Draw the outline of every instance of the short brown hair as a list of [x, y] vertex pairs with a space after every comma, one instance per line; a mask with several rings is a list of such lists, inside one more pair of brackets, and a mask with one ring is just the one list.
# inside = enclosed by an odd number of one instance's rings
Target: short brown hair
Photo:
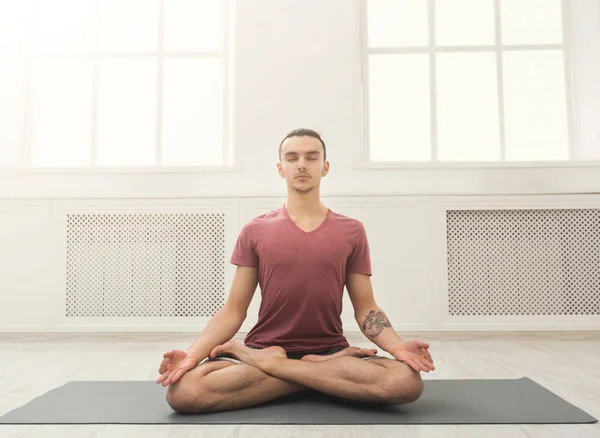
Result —
[[282, 145], [285, 140], [291, 137], [298, 137], [307, 136], [312, 137], [317, 139], [321, 142], [323, 149], [324, 155], [323, 160], [326, 161], [326, 146], [324, 142], [319, 133], [313, 130], [304, 128], [299, 128], [291, 131], [284, 137], [280, 143], [279, 148], [279, 159], [281, 162], [281, 151]]

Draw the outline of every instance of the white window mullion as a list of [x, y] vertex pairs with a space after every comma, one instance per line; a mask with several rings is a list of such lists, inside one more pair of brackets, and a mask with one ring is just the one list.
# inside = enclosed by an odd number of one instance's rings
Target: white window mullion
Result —
[[230, 55], [229, 44], [230, 18], [232, 15], [229, 10], [232, 6], [230, 1], [223, 1], [222, 24], [223, 45], [222, 46], [222, 75], [223, 79], [222, 102], [222, 118], [223, 122], [222, 129], [222, 164], [224, 166], [233, 164], [234, 155], [233, 150], [230, 146], [230, 127], [231, 119], [230, 102], [229, 98], [230, 94], [230, 76], [229, 69]]
[[164, 42], [164, 0], [159, 0], [158, 25], [158, 37], [157, 74], [157, 89], [156, 112], [156, 158], [155, 165], [161, 167], [162, 165], [162, 120], [163, 98], [163, 84]]
[[499, 117], [499, 129], [501, 154], [500, 155], [500, 161], [506, 161], [505, 120], [504, 111], [503, 69], [502, 55], [503, 54], [501, 44], [502, 40], [501, 35], [501, 29], [502, 22], [500, 0], [494, 0], [495, 14], [495, 47], [497, 71], [498, 97], [498, 101], [499, 109], [498, 113]]
[[100, 23], [99, 16], [99, 0], [95, 0], [94, 5], [94, 41], [93, 56], [92, 101], [91, 145], [90, 164], [93, 168], [97, 166], [98, 147], [98, 93], [99, 85], [98, 81], [99, 73], [99, 27]]
[[[24, 34], [26, 39], [25, 46], [25, 76], [24, 81], [25, 93], [23, 139], [21, 155], [21, 167], [30, 169], [32, 161], [32, 147], [31, 143], [32, 135], [32, 107], [34, 100], [31, 81], [32, 77], [33, 61], [33, 34], [29, 31]], [[32, 28], [37, 16], [37, 2], [32, 0], [31, 7], [24, 21], [28, 28]]]
[[570, 21], [570, 4], [569, 0], [562, 0], [562, 17], [563, 39], [563, 57], [565, 81], [565, 92], [567, 115], [567, 123], [569, 147], [569, 160], [579, 160], [579, 155], [576, 148], [578, 143], [575, 134], [573, 87], [572, 84], [572, 55], [571, 43], [572, 41]]
[[[130, 59], [135, 58], [139, 59], [148, 58], [155, 58], [159, 56], [159, 52], [147, 51], [149, 52], [103, 52], [100, 57], [103, 59], [116, 59], [123, 58]], [[173, 58], [198, 58], [221, 57], [223, 52], [208, 51], [188, 52], [169, 52], [165, 53], [163, 47], [162, 57], [166, 59]], [[87, 55], [79, 55], [83, 57]]]
[[369, 99], [369, 66], [371, 51], [368, 46], [367, 29], [368, 15], [366, 0], [359, 0], [359, 6], [360, 42], [361, 51], [364, 55], [362, 66], [362, 85], [361, 90], [363, 106], [362, 114], [363, 134], [362, 154], [360, 158], [363, 161], [371, 161], [370, 146], [370, 122]]
[[[493, 45], [470, 46], [464, 45], [466, 46], [439, 46], [435, 48], [436, 53], [474, 52], [490, 52], [496, 50], [497, 46]], [[420, 53], [428, 53], [430, 48], [424, 47], [385, 47], [383, 48], [370, 48], [368, 53], [375, 54], [397, 54]], [[505, 50], [518, 51], [545, 50], [563, 50], [563, 44], [534, 44], [532, 45], [505, 45], [501, 47]]]
[[429, 44], [429, 59], [430, 63], [429, 67], [430, 79], [430, 109], [431, 131], [431, 159], [434, 163], [438, 161], [438, 155], [437, 146], [438, 142], [437, 123], [437, 112], [436, 79], [436, 49], [435, 26], [435, 0], [429, 0], [428, 9]]

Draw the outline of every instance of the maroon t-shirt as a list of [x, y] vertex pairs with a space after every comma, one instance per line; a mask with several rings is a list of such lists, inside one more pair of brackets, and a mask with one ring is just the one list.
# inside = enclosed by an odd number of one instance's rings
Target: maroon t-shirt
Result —
[[317, 352], [338, 346], [347, 347], [349, 343], [344, 336], [341, 318], [343, 293], [348, 273], [372, 274], [368, 241], [363, 224], [359, 221], [334, 212], [330, 209], [324, 222], [316, 229], [307, 233], [302, 230], [293, 222], [284, 205], [268, 213], [257, 217], [244, 225], [237, 240], [231, 260], [231, 264], [258, 268], [261, 301], [257, 323], [246, 336], [245, 345], [262, 348], [277, 345], [289, 352]]

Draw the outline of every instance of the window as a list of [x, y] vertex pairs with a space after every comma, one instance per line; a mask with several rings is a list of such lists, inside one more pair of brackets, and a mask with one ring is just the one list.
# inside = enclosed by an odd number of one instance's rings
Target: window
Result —
[[566, 10], [567, 1], [549, 0], [363, 0], [363, 36], [366, 56], [364, 68], [365, 106], [365, 146], [363, 160], [374, 162], [507, 162], [560, 161], [584, 159], [575, 152], [573, 137], [573, 122]]
[[0, 153], [0, 167], [59, 167], [82, 168], [193, 166], [221, 166], [230, 164], [227, 133], [227, 0], [0, 0]]

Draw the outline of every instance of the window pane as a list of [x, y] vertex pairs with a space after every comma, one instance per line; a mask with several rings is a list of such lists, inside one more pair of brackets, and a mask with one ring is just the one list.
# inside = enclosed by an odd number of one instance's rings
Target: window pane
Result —
[[412, 46], [428, 46], [428, 17], [427, 0], [367, 0], [367, 38], [369, 47]]
[[438, 111], [437, 115], [438, 131], [438, 157], [440, 161], [488, 161], [501, 159], [501, 151], [499, 134], [498, 104], [496, 58], [494, 53], [450, 53], [437, 55], [437, 95]]
[[494, 5], [493, 0], [436, 0], [435, 5], [436, 39], [436, 45], [448, 46], [467, 45], [491, 45], [495, 44], [495, 28]]
[[6, 58], [0, 58], [0, 167], [11, 166], [18, 166], [21, 162], [21, 152], [23, 144], [25, 92], [25, 64], [24, 59]]
[[16, 58], [23, 57], [25, 52], [25, 45], [26, 37], [25, 30], [26, 26], [25, 22], [26, 18], [30, 12], [30, 1], [0, 0], [0, 56], [5, 57]]
[[223, 126], [222, 63], [220, 59], [166, 59], [164, 66], [163, 112], [163, 165], [222, 165], [222, 132]]
[[102, 52], [132, 52], [157, 51], [158, 27], [158, 0], [99, 0], [100, 16], [99, 47]]
[[25, 90], [25, 64], [26, 20], [30, 14], [31, 1], [27, 0], [18, 1], [12, 0], [0, 0], [0, 167], [17, 166], [21, 164], [21, 153], [23, 145]]
[[502, 28], [501, 32], [503, 44], [540, 44], [563, 43], [562, 30], [562, 11], [561, 0], [501, 0], [501, 18]]
[[222, 16], [223, 4], [222, 0], [165, 0], [164, 11], [164, 51], [221, 51], [223, 35]]
[[429, 62], [427, 54], [410, 54], [406, 55], [373, 55], [369, 57], [369, 129], [370, 161], [400, 161], [431, 160], [430, 136], [430, 117]]
[[92, 62], [87, 60], [56, 60], [52, 61], [39, 61], [33, 64], [32, 85], [31, 129], [32, 165], [37, 166], [84, 166], [90, 164], [92, 108]]
[[157, 85], [156, 81], [157, 65], [156, 59], [110, 59], [100, 61], [99, 74], [98, 107], [98, 148], [97, 152], [98, 164], [102, 166], [122, 166], [155, 165], [156, 145], [156, 103]]
[[569, 153], [563, 56], [562, 51], [545, 51], [507, 52], [503, 53], [504, 79], [504, 93], [506, 133], [506, 160], [569, 160]]
[[92, 0], [52, 0], [50, 1], [37, 1], [34, 24], [32, 28], [33, 40], [33, 51], [37, 54], [87, 54], [92, 53], [94, 47], [93, 24], [94, 8]]

